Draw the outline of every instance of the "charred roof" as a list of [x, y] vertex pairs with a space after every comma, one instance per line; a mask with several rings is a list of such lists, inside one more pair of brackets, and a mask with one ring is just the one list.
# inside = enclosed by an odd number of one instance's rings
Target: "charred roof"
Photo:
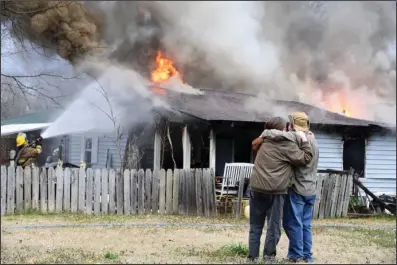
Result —
[[343, 115], [325, 110], [311, 105], [298, 102], [290, 101], [266, 99], [263, 100], [263, 109], [266, 109], [266, 104], [269, 104], [269, 109], [263, 111], [247, 110], [246, 104], [248, 100], [256, 98], [254, 95], [225, 91], [218, 91], [206, 89], [202, 89], [204, 95], [196, 95], [180, 93], [174, 93], [170, 91], [159, 96], [165, 99], [174, 110], [184, 114], [208, 121], [230, 121], [253, 122], [263, 122], [275, 115], [275, 111], [271, 109], [275, 106], [283, 108], [289, 113], [295, 111], [300, 110], [305, 112], [309, 115], [311, 124], [333, 125], [356, 126], [370, 126], [391, 127], [395, 128], [395, 125], [348, 117]]

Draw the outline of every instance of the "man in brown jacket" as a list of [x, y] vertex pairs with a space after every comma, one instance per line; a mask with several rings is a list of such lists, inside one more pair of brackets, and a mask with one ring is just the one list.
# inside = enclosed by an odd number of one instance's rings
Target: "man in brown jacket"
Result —
[[[275, 141], [270, 139], [261, 139], [263, 142], [260, 146], [255, 160], [252, 174], [250, 180], [251, 193], [250, 194], [250, 221], [249, 244], [249, 260], [256, 260], [259, 256], [260, 240], [266, 217], [268, 217], [268, 226], [263, 255], [265, 260], [273, 260], [276, 255], [276, 247], [279, 241], [281, 234], [281, 213], [284, 202], [284, 197], [287, 193], [294, 175], [294, 166], [299, 166], [308, 164], [311, 160], [313, 155], [305, 134], [297, 132], [298, 136], [302, 138], [300, 148], [295, 141], [287, 139]], [[275, 117], [266, 122], [265, 129], [285, 130], [286, 123], [281, 117]], [[253, 143], [253, 149], [258, 145], [256, 139]]]

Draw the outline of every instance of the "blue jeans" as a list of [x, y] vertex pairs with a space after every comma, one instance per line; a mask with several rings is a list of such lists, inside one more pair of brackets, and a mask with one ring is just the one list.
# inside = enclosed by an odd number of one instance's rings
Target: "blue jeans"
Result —
[[288, 258], [292, 260], [304, 259], [306, 261], [311, 262], [313, 261], [312, 244], [312, 228], [311, 226], [313, 214], [313, 206], [315, 202], [315, 195], [311, 196], [303, 196], [297, 193], [292, 189], [291, 189], [285, 199], [283, 218], [283, 226], [289, 241]]

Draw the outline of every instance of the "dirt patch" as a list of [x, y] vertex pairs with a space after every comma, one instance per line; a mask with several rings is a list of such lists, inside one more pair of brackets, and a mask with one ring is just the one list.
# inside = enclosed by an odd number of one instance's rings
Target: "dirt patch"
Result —
[[[2, 230], [1, 263], [117, 263], [242, 263], [241, 257], [216, 255], [224, 246], [233, 243], [247, 244], [248, 229], [228, 228], [224, 229], [206, 228], [133, 228], [73, 228], [39, 229], [6, 229]], [[344, 229], [314, 229], [313, 244], [313, 250], [317, 263], [331, 264], [340, 263], [396, 263], [395, 231], [373, 231], [371, 235], [362, 230]], [[281, 260], [287, 256], [288, 239], [283, 234], [278, 249], [278, 256]], [[384, 244], [379, 241], [382, 237], [386, 240]], [[378, 238], [375, 242], [372, 238]]]

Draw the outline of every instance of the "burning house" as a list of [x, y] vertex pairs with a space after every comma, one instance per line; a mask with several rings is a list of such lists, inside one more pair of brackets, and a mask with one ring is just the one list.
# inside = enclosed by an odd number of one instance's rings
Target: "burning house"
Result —
[[[257, 2], [214, 5], [212, 19], [202, 15], [212, 8], [192, 2], [135, 2], [62, 2], [49, 7], [49, 1], [36, 1], [36, 7], [43, 11], [31, 12], [31, 16], [16, 17], [22, 24], [22, 29], [46, 44], [54, 46], [61, 57], [76, 65], [90, 56], [107, 62], [113, 61], [135, 71], [148, 80], [147, 89], [150, 94], [146, 98], [159, 100], [169, 107], [155, 106], [150, 108], [152, 120], [143, 119], [131, 128], [124, 128], [120, 135], [92, 130], [78, 133], [72, 132], [64, 136], [63, 158], [69, 163], [78, 164], [83, 160], [92, 168], [111, 167], [174, 168], [209, 167], [215, 169], [216, 175], [222, 175], [225, 162], [253, 162], [255, 154], [251, 150], [251, 141], [261, 133], [264, 121], [273, 115], [286, 116], [290, 112], [298, 110], [306, 111], [311, 119], [311, 127], [318, 140], [320, 148], [319, 169], [345, 170], [353, 167], [370, 189], [381, 192], [395, 191], [396, 152], [395, 125], [348, 117], [357, 116], [351, 99], [361, 94], [360, 102], [365, 102], [380, 94], [382, 99], [395, 96], [395, 71], [387, 63], [381, 64], [384, 44], [372, 40], [377, 39], [387, 42], [389, 38], [389, 28], [395, 38], [395, 13], [392, 8], [384, 8], [374, 15], [376, 3], [350, 3], [351, 9], [363, 11], [358, 23], [346, 23], [341, 18], [350, 19], [338, 5], [328, 9], [326, 20], [298, 2]], [[379, 27], [368, 33], [366, 28], [372, 28], [373, 22], [365, 15], [394, 18], [379, 22]], [[107, 68], [101, 69], [94, 63], [83, 69], [94, 77], [100, 76]], [[32, 10], [30, 6], [8, 2], [8, 10]], [[138, 117], [139, 107], [132, 110], [127, 108], [124, 121]], [[114, 87], [135, 82], [128, 73], [123, 80], [116, 80]], [[264, 8], [275, 12], [256, 18], [251, 12]], [[318, 91], [322, 94], [310, 103], [302, 99]], [[360, 87], [373, 87], [382, 91], [371, 91], [357, 95]], [[363, 104], [360, 110], [367, 111], [369, 105]], [[131, 106], [136, 102], [123, 102], [124, 106]], [[237, 21], [232, 27], [224, 21]], [[366, 44], [366, 49], [352, 48]], [[88, 114], [84, 111], [74, 116], [83, 116]], [[333, 80], [348, 79], [340, 84]], [[348, 86], [350, 94], [343, 94]], [[351, 36], [360, 36], [360, 42]], [[317, 89], [321, 84], [326, 88]], [[90, 6], [92, 13], [86, 11]], [[195, 89], [205, 87], [213, 89]]]

